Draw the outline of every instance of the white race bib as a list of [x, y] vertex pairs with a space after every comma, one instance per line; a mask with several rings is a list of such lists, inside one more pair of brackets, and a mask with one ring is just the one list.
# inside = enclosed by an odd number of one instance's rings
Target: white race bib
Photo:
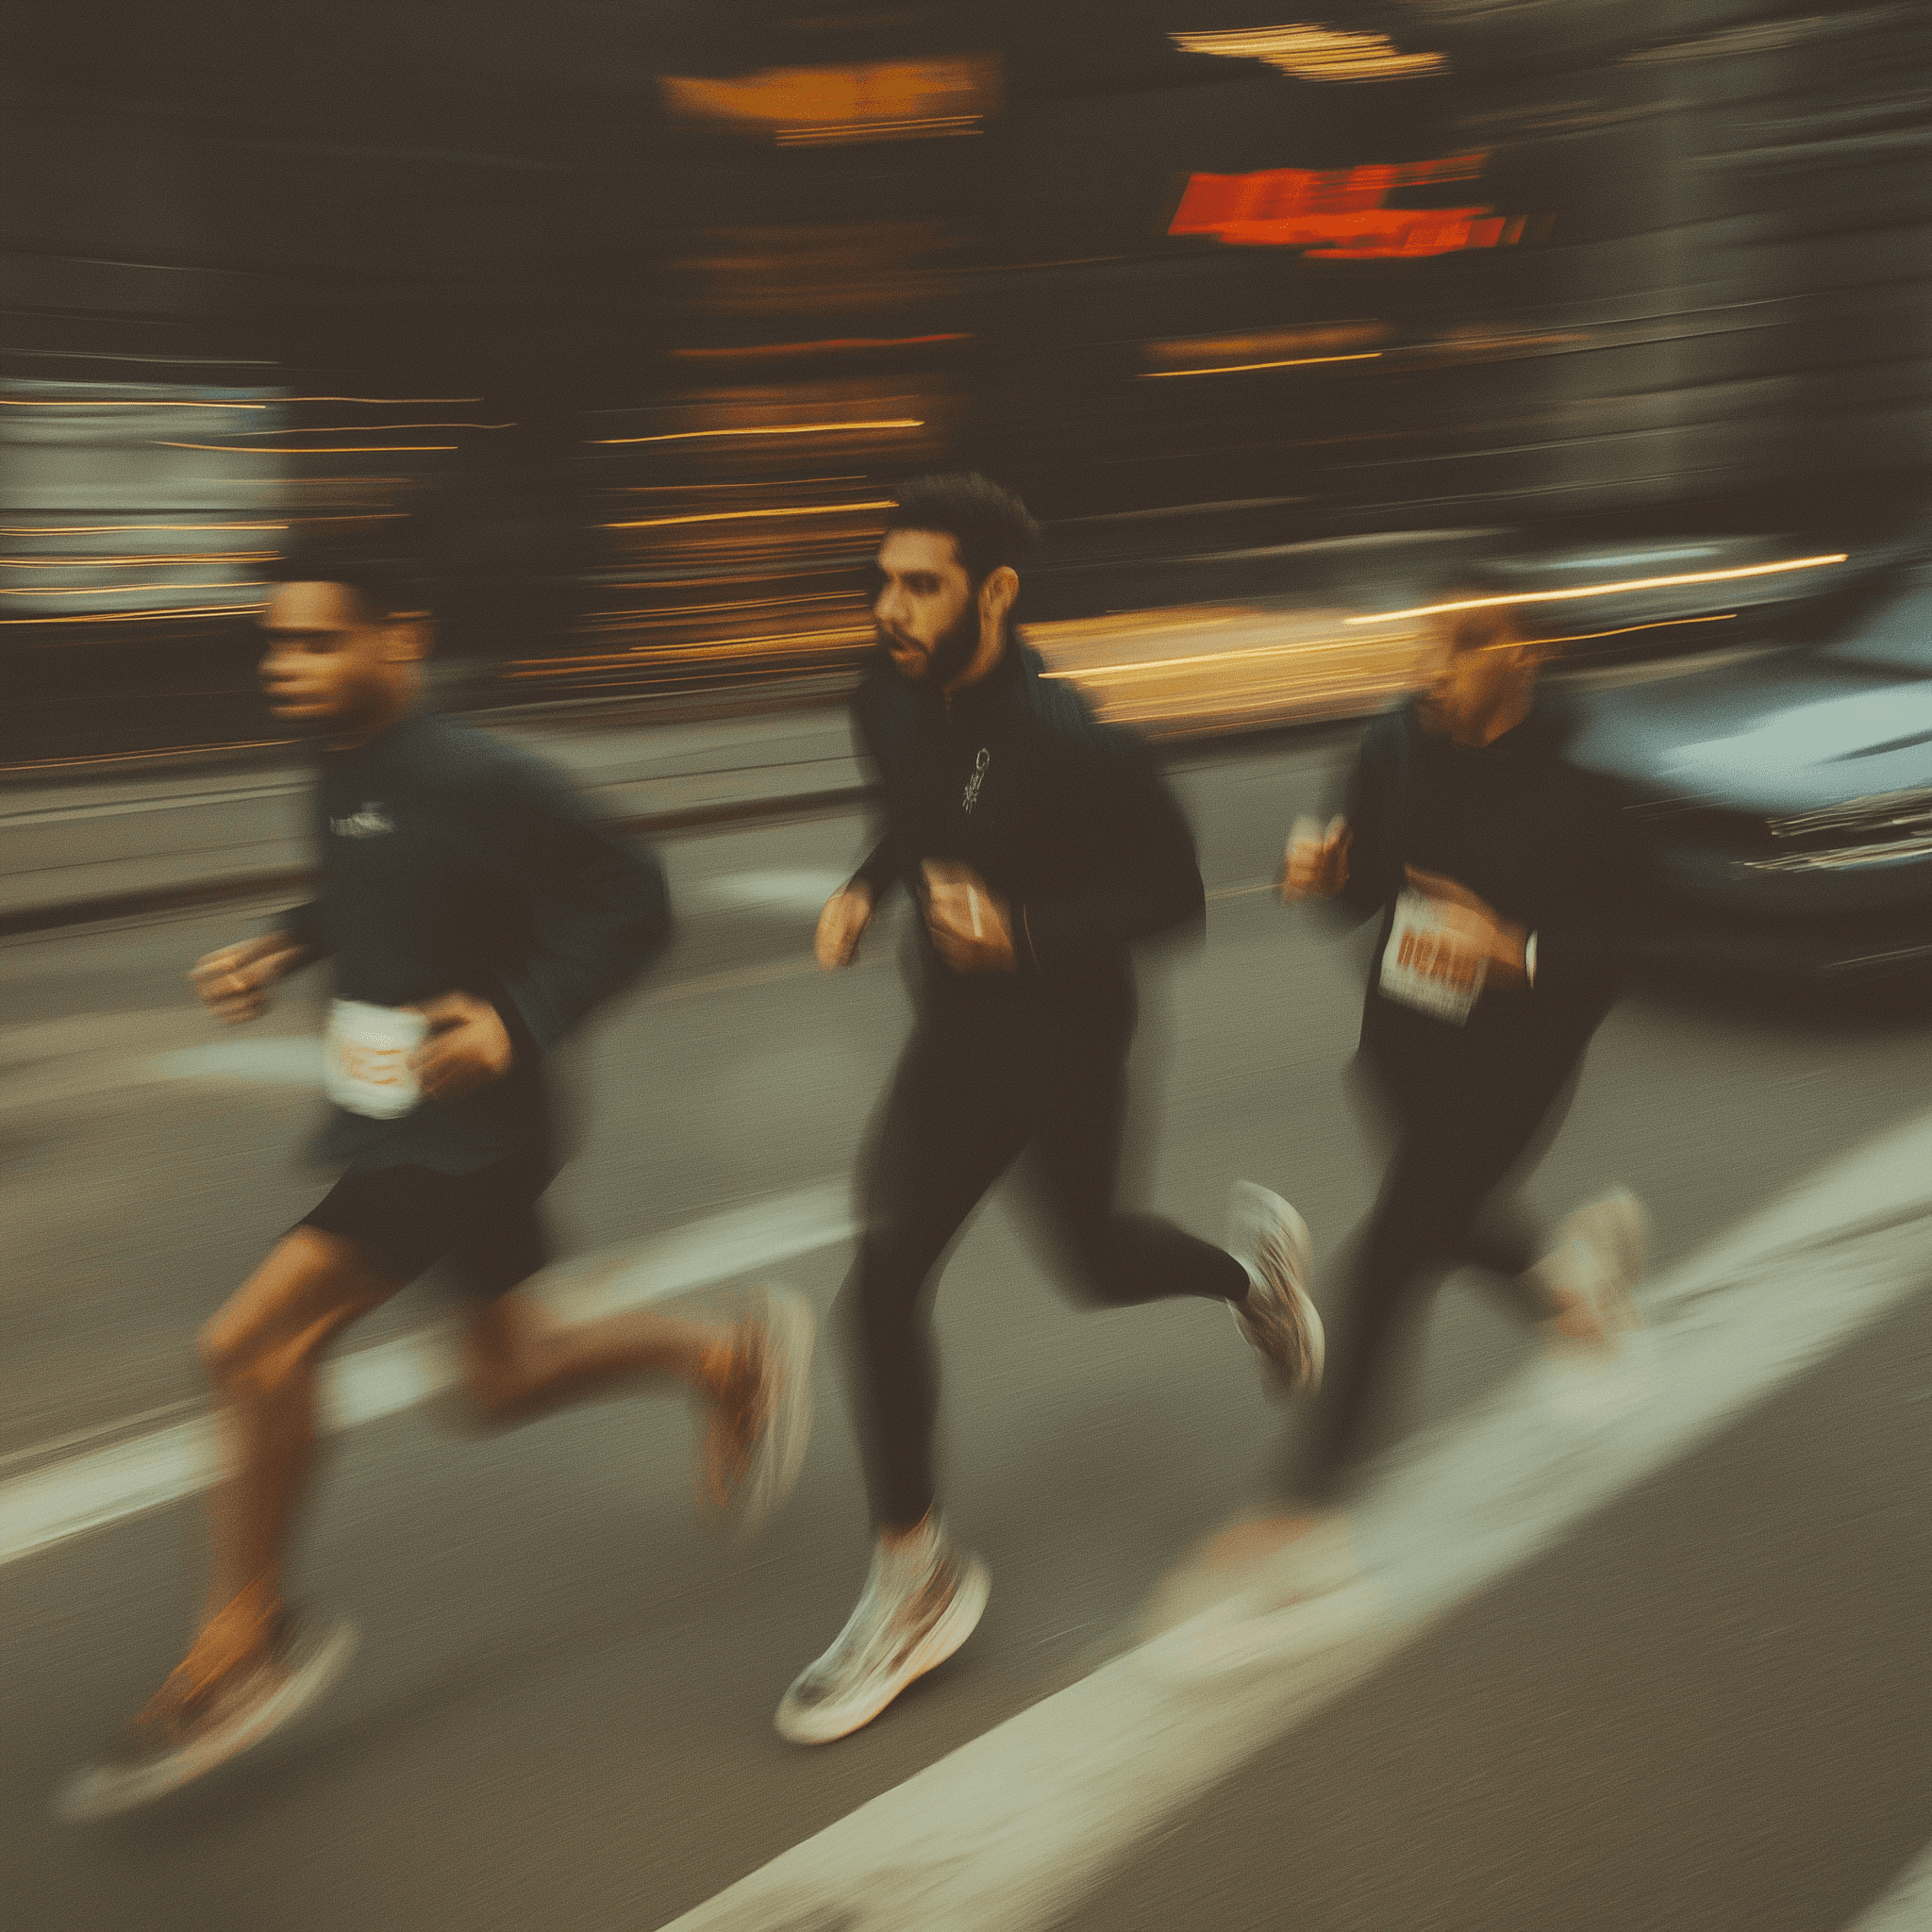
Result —
[[1488, 960], [1449, 944], [1433, 903], [1420, 892], [1405, 889], [1396, 902], [1393, 924], [1381, 961], [1379, 990], [1384, 997], [1458, 1025], [1465, 1024], [1482, 990]]
[[410, 1112], [423, 1099], [421, 1089], [408, 1060], [429, 1030], [427, 1019], [419, 1012], [335, 999], [325, 1037], [325, 1095], [345, 1110], [375, 1119], [396, 1119]]

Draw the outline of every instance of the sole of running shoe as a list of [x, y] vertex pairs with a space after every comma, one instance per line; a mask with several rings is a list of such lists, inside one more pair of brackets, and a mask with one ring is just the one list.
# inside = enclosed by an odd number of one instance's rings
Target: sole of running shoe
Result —
[[782, 1739], [800, 1746], [835, 1742], [872, 1723], [913, 1683], [946, 1661], [963, 1646], [981, 1620], [990, 1597], [990, 1570], [977, 1557], [960, 1558], [960, 1582], [946, 1608], [897, 1670], [867, 1688], [865, 1695], [807, 1712], [793, 1708], [789, 1693], [774, 1716], [774, 1725]]
[[1618, 1307], [1624, 1321], [1633, 1324], [1641, 1320], [1631, 1298], [1631, 1291], [1644, 1279], [1648, 1264], [1649, 1217], [1640, 1199], [1627, 1189], [1618, 1188], [1596, 1205], [1604, 1239], [1619, 1259], [1621, 1291]]
[[768, 1424], [753, 1453], [752, 1464], [741, 1485], [733, 1510], [734, 1534], [741, 1541], [754, 1536], [787, 1497], [797, 1480], [809, 1438], [812, 1420], [811, 1370], [817, 1325], [809, 1304], [794, 1291], [770, 1287], [762, 1291], [760, 1314], [777, 1361], [780, 1384]]
[[1609, 1337], [1641, 1324], [1630, 1291], [1642, 1280], [1647, 1264], [1648, 1217], [1640, 1200], [1626, 1189], [1621, 1188], [1574, 1212], [1559, 1231], [1559, 1242], [1574, 1242], [1601, 1257], [1610, 1272], [1607, 1281], [1594, 1276], [1590, 1293], [1600, 1324]]
[[98, 1764], [79, 1770], [54, 1794], [53, 1815], [66, 1823], [90, 1823], [130, 1812], [164, 1799], [259, 1743], [310, 1709], [335, 1683], [352, 1657], [358, 1641], [355, 1626], [343, 1619], [311, 1626], [301, 1641], [297, 1658], [258, 1694], [246, 1697], [239, 1707], [166, 1754], [137, 1765]]
[[1228, 1305], [1238, 1330], [1270, 1367], [1271, 1385], [1286, 1394], [1313, 1393], [1320, 1388], [1325, 1357], [1325, 1336], [1321, 1317], [1305, 1285], [1312, 1274], [1312, 1241], [1304, 1218], [1283, 1198], [1255, 1182], [1236, 1182], [1230, 1191], [1230, 1249], [1237, 1255], [1258, 1256], [1263, 1232], [1283, 1230], [1294, 1260], [1294, 1276], [1290, 1285], [1301, 1324], [1307, 1367], [1291, 1388], [1284, 1384], [1270, 1357], [1255, 1343], [1238, 1305]]

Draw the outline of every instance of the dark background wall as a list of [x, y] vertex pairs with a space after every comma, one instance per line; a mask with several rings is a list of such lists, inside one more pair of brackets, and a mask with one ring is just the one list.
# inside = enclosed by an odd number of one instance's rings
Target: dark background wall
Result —
[[[870, 502], [909, 465], [965, 459], [1011, 476], [1056, 525], [1070, 609], [1113, 571], [1159, 597], [1163, 562], [1357, 531], [1457, 527], [1788, 526], [1901, 514], [1921, 500], [1932, 435], [1927, 131], [1932, 42], [1916, 5], [1787, 8], [1740, 0], [1422, 0], [1326, 10], [1331, 25], [1445, 56], [1437, 74], [1343, 85], [1176, 48], [1171, 33], [1267, 25], [1275, 8], [1139, 0], [817, 9], [777, 0], [423, 0], [312, 6], [76, 0], [0, 14], [0, 392], [112, 397], [133, 383], [200, 393], [397, 398], [390, 412], [290, 401], [274, 427], [301, 457], [235, 458], [232, 495], [292, 515], [410, 513], [441, 563], [448, 645], [482, 665], [570, 659], [542, 689], [595, 691], [683, 678], [725, 608], [763, 610], [813, 642], [746, 663], [789, 675], [849, 649], [848, 630], [807, 620], [856, 590]], [[1482, 200], [1541, 224], [1524, 244], [1419, 260], [1341, 261], [1164, 232], [1189, 174], [1354, 167], [1480, 151]], [[659, 78], [920, 61], [989, 63], [997, 94], [968, 138], [805, 143], [672, 111]], [[64, 699], [65, 743], [109, 691], [138, 693], [123, 734], [201, 729], [200, 703], [245, 682], [246, 635], [220, 618], [0, 629], [20, 688]], [[0, 480], [14, 554], [58, 552], [25, 532], [76, 514], [45, 482], [85, 442], [93, 477], [148, 478], [129, 518], [191, 486], [115, 445], [108, 417], [5, 409]], [[1379, 344], [1379, 359], [1154, 381], [1160, 343], [1322, 341], [1339, 328]], [[924, 428], [758, 444], [715, 434], [745, 425], [891, 418]], [[741, 500], [786, 512], [771, 525], [695, 521]], [[391, 429], [422, 416], [490, 427]], [[15, 619], [65, 608], [10, 597]]]

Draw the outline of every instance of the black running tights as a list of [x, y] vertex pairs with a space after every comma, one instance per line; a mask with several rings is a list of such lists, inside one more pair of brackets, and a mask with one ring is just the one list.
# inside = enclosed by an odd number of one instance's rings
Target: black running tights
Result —
[[1241, 1302], [1248, 1291], [1247, 1271], [1235, 1257], [1158, 1218], [1117, 1211], [1115, 1202], [1124, 1132], [1124, 1041], [1116, 1035], [1090, 1043], [1001, 1015], [923, 1015], [906, 1050], [875, 1125], [863, 1174], [865, 1232], [841, 1298], [853, 1335], [853, 1390], [874, 1521], [885, 1527], [911, 1527], [935, 1503], [933, 1446], [939, 1388], [927, 1291], [941, 1257], [977, 1204], [1016, 1158], [1065, 1277], [1093, 1304], [1120, 1307], [1181, 1295]]
[[1403, 1317], [1445, 1271], [1464, 1263], [1479, 1268], [1518, 1314], [1533, 1321], [1551, 1311], [1528, 1273], [1538, 1257], [1537, 1227], [1515, 1200], [1513, 1181], [1531, 1166], [1567, 1109], [1573, 1068], [1549, 1069], [1500, 1068], [1394, 1092], [1387, 1080], [1377, 1080], [1394, 1129], [1394, 1147], [1377, 1206], [1356, 1240], [1354, 1259], [1339, 1304], [1327, 1315], [1327, 1354], [1323, 1385], [1294, 1445], [1283, 1485], [1286, 1496], [1310, 1505], [1333, 1501], [1362, 1457], [1374, 1401]]

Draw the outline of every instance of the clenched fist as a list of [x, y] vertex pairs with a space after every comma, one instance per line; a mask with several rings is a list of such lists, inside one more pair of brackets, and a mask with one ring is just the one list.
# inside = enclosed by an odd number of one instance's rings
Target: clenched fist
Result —
[[458, 992], [420, 1003], [417, 1008], [430, 1023], [431, 1033], [411, 1058], [410, 1067], [427, 1098], [449, 1099], [495, 1080], [508, 1072], [514, 1058], [513, 1045], [500, 1014], [491, 1003]]
[[1332, 898], [1343, 889], [1349, 877], [1348, 855], [1353, 835], [1344, 819], [1337, 815], [1323, 831], [1312, 819], [1298, 819], [1285, 852], [1279, 889], [1281, 902], [1288, 905], [1307, 897]]
[[873, 914], [874, 901], [870, 888], [855, 882], [834, 893], [822, 910], [815, 934], [815, 955], [822, 970], [829, 971], [851, 964]]
[[1478, 895], [1453, 879], [1410, 866], [1405, 868], [1407, 886], [1428, 899], [1449, 943], [1484, 961], [1491, 981], [1513, 985], [1526, 976], [1524, 926], [1504, 919]]
[[1009, 908], [967, 867], [928, 861], [924, 867], [924, 908], [927, 929], [941, 957], [952, 970], [962, 973], [1010, 972], [1017, 968]]
[[205, 1007], [226, 1024], [240, 1024], [258, 1017], [268, 1008], [268, 989], [306, 961], [307, 950], [287, 933], [275, 933], [217, 950], [204, 957], [191, 971], [190, 981]]

